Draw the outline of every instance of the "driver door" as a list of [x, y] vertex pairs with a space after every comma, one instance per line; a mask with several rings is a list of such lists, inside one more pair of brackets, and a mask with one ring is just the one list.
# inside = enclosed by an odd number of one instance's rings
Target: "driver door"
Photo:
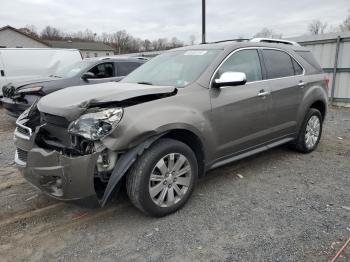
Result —
[[211, 87], [210, 92], [210, 96], [212, 107], [212, 121], [216, 132], [217, 142], [217, 157], [220, 158], [232, 156], [253, 148], [269, 140], [269, 128], [270, 126], [269, 115], [271, 108], [271, 100], [270, 89], [268, 85], [268, 81], [261, 81], [263, 78], [263, 72], [260, 61], [260, 56], [258, 50], [254, 49], [244, 49], [232, 53], [216, 71], [213, 80], [218, 79], [224, 72], [241, 72], [246, 74], [247, 79], [247, 83], [243, 85], [231, 86], [224, 86], [219, 88]]

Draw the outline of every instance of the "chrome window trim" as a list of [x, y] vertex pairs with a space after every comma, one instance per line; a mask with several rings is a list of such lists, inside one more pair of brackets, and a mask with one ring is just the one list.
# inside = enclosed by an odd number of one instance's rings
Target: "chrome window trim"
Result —
[[244, 85], [248, 85], [254, 83], [263, 82], [267, 81], [276, 80], [293, 77], [304, 76], [306, 72], [305, 68], [304, 68], [296, 58], [287, 51], [282, 49], [270, 47], [244, 47], [232, 51], [219, 65], [215, 70], [210, 80], [209, 87], [209, 89], [212, 88], [212, 84], [214, 80], [214, 76], [215, 76], [217, 72], [224, 63], [233, 55], [237, 52], [244, 50], [252, 50], [264, 49], [281, 51], [286, 53], [296, 61], [303, 70], [303, 73], [298, 75], [289, 76], [276, 78], [264, 79], [256, 81], [248, 82]]

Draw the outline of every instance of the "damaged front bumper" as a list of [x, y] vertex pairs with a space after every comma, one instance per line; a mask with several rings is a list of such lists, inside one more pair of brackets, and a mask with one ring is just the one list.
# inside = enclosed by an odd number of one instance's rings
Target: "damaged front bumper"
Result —
[[64, 200], [82, 200], [90, 205], [98, 204], [103, 207], [112, 195], [120, 187], [122, 179], [139, 155], [163, 134], [152, 136], [139, 143], [135, 146], [128, 148], [121, 148], [117, 151], [110, 148], [105, 140], [97, 141], [90, 141], [83, 138], [69, 135], [67, 131], [67, 127], [68, 123], [62, 117], [43, 114], [39, 112], [34, 104], [31, 108], [26, 111], [17, 119], [16, 124], [17, 125], [14, 136], [14, 141], [16, 148], [15, 161], [18, 168], [26, 180], [45, 193], [57, 199]]
[[14, 142], [16, 147], [15, 162], [19, 170], [26, 180], [45, 193], [55, 198], [62, 200], [71, 200], [94, 199], [98, 202], [98, 200], [94, 186], [94, 175], [99, 152], [78, 156], [70, 156], [56, 150], [41, 148], [35, 144], [35, 139], [41, 126], [36, 127], [34, 131], [25, 125], [25, 120], [18, 118], [14, 138]]

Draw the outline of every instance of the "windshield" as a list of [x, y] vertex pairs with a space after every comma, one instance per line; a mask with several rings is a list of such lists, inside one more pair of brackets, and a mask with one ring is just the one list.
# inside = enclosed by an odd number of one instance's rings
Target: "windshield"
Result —
[[180, 50], [165, 53], [154, 58], [135, 70], [122, 80], [122, 82], [131, 83], [137, 83], [153, 85], [163, 85], [179, 87], [183, 87], [197, 80], [204, 71], [219, 52], [221, 50]]
[[54, 76], [60, 77], [63, 78], [67, 78], [75, 76], [81, 73], [92, 65], [93, 65], [94, 61], [84, 60], [73, 64], [59, 68], [56, 72]]

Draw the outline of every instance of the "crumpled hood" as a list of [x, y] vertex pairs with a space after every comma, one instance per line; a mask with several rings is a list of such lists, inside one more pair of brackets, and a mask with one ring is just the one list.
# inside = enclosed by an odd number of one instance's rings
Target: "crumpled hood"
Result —
[[173, 93], [177, 88], [170, 86], [156, 86], [128, 83], [108, 82], [93, 85], [77, 86], [71, 87], [57, 91], [41, 98], [37, 106], [40, 112], [41, 112], [64, 117], [68, 120], [73, 120], [79, 117], [90, 105], [113, 102], [120, 102], [132, 98], [147, 95]]

